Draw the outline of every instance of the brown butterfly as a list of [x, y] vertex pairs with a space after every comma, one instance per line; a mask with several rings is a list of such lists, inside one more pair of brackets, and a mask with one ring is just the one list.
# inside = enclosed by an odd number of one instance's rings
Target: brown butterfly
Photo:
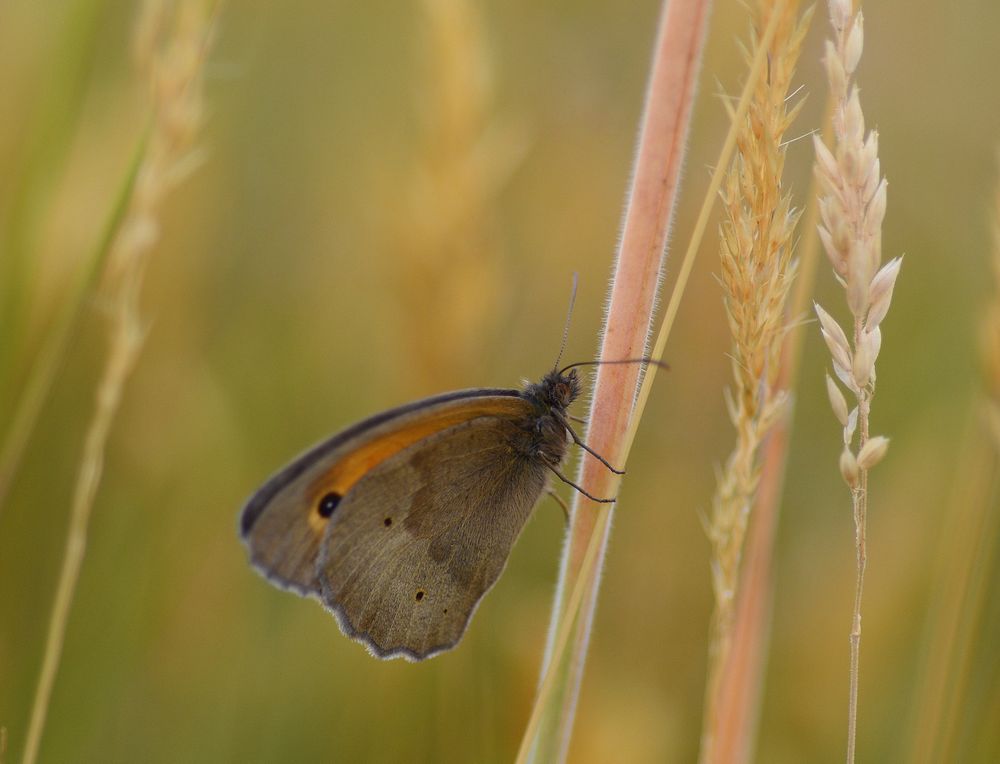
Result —
[[[576, 367], [595, 364], [662, 363], [647, 358], [577, 363], [558, 369], [570, 326], [568, 314], [557, 364], [537, 383], [525, 383], [523, 389], [470, 389], [431, 397], [380, 413], [348, 428], [306, 452], [267, 481], [243, 507], [239, 528], [254, 567], [277, 586], [319, 599], [335, 615], [342, 631], [379, 657], [421, 660], [455, 647], [465, 631], [478, 603], [499, 577], [515, 543], [552, 474], [596, 502], [615, 501], [594, 497], [558, 471], [571, 440], [616, 473], [621, 474], [574, 433], [567, 410], [581, 392]], [[569, 313], [577, 289], [575, 275]]]
[[581, 392], [575, 364], [546, 374], [539, 383], [527, 383], [523, 389], [471, 389], [431, 397], [378, 414], [343, 431], [305, 453], [266, 482], [243, 507], [240, 529], [253, 565], [276, 585], [318, 599], [334, 613], [343, 632], [364, 644], [376, 657], [421, 660], [456, 646], [480, 600], [500, 576], [512, 548], [553, 473], [595, 501], [612, 501], [591, 496], [558, 472], [571, 439], [618, 473], [580, 440], [569, 424], [567, 409]]

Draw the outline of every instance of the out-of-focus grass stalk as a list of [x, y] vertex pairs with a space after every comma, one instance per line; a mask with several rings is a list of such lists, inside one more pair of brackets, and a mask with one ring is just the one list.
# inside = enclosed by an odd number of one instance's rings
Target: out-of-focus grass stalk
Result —
[[[468, 379], [473, 364], [501, 316], [508, 282], [497, 221], [500, 196], [524, 155], [526, 140], [518, 125], [498, 112], [495, 96], [494, 65], [484, 4], [478, 0], [421, 0], [416, 4], [418, 49], [414, 69], [413, 93], [420, 130], [410, 170], [398, 184], [402, 197], [390, 219], [383, 281], [391, 286], [397, 332], [408, 384], [426, 392], [455, 385], [457, 379]], [[477, 651], [466, 648], [438, 666], [442, 676], [436, 686], [443, 708], [450, 688], [463, 683]], [[443, 751], [454, 732], [448, 714], [436, 714], [433, 734]], [[489, 713], [482, 713], [479, 738], [486, 752], [494, 732]]]
[[[617, 264], [600, 358], [633, 357], [644, 348], [652, 316], [653, 303], [695, 84], [707, 12], [706, 3], [669, 3], [663, 15], [652, 70], [634, 180]], [[610, 528], [611, 505], [594, 506], [577, 495], [574, 499], [569, 540], [565, 548], [542, 680], [522, 741], [517, 760], [559, 761], [566, 757], [597, 593], [600, 567]], [[630, 365], [598, 367], [587, 441], [614, 463], [625, 464], [655, 376], [656, 366], [647, 368], [637, 395], [633, 395], [639, 371]], [[661, 357], [728, 161], [736, 141], [736, 123], [731, 127], [692, 234], [651, 358]], [[580, 482], [595, 495], [615, 495], [621, 480], [587, 458], [581, 463]], [[762, 51], [756, 56], [734, 116], [737, 121], [745, 115], [752, 90], [767, 61]], [[764, 34], [765, 49], [775, 31], [772, 23]]]
[[0, 317], [4, 340], [0, 350], [0, 400], [11, 400], [19, 353], [23, 352], [24, 328], [27, 316], [24, 301], [30, 293], [36, 265], [34, 231], [38, 219], [43, 216], [54, 175], [64, 166], [88, 91], [85, 81], [91, 71], [90, 60], [97, 45], [97, 30], [106, 11], [106, 0], [74, 0], [62, 4], [47, 17], [57, 37], [47, 45], [49, 55], [41, 55], [38, 62], [43, 68], [35, 91], [37, 99], [21, 132], [24, 139], [5, 180], [5, 187], [11, 189], [10, 199], [0, 211]]
[[13, 171], [13, 194], [10, 208], [0, 214], [4, 221], [2, 256], [0, 261], [3, 277], [0, 313], [4, 316], [5, 347], [0, 352], [0, 390], [12, 392], [4, 398], [13, 402], [10, 419], [2, 433], [3, 441], [0, 447], [0, 513], [39, 414], [62, 359], [125, 211], [140, 158], [144, 150], [144, 140], [140, 142], [98, 244], [67, 295], [60, 299], [60, 307], [37, 355], [31, 360], [23, 387], [13, 395], [14, 382], [10, 373], [15, 364], [10, 356], [20, 345], [19, 331], [25, 313], [17, 301], [26, 290], [26, 271], [29, 267], [30, 225], [39, 213], [40, 201], [54, 168], [60, 165], [69, 147], [86, 92], [81, 79], [89, 69], [84, 63], [91, 54], [103, 3], [86, 0], [73, 7], [55, 47], [60, 55], [50, 57], [49, 64], [53, 71], [44, 78], [48, 85], [42, 88], [37, 113], [26, 132], [26, 146], [17, 156], [22, 158]]
[[971, 713], [967, 691], [971, 677], [971, 658], [980, 630], [1000, 528], [1000, 512], [997, 505], [998, 449], [1000, 443], [988, 429], [988, 408], [997, 404], [990, 400], [985, 406], [977, 405], [970, 414], [951, 497], [944, 512], [931, 577], [933, 588], [925, 621], [925, 629], [908, 733], [908, 755], [905, 760], [914, 764], [966, 760], [958, 748], [956, 729], [959, 716]]
[[[402, 307], [400, 331], [408, 357], [407, 366], [417, 374], [421, 386], [431, 389], [455, 382], [497, 315], [507, 280], [503, 277], [495, 212], [499, 195], [523, 157], [527, 141], [518, 125], [496, 114], [491, 57], [480, 4], [471, 0], [421, 0], [419, 26], [422, 40], [417, 101], [421, 130], [414, 169], [405, 183], [398, 228], [392, 232], [393, 258], [387, 280], [394, 285], [395, 301]], [[426, 321], [413, 322], [412, 315], [426, 316]]]
[[[736, 444], [719, 475], [707, 531], [713, 550], [711, 569], [716, 604], [712, 619], [700, 760], [704, 762], [732, 761], [730, 752], [723, 754], [719, 744], [734, 731], [721, 728], [720, 709], [727, 699], [722, 693], [731, 689], [723, 682], [731, 651], [744, 540], [758, 487], [761, 445], [787, 407], [788, 391], [779, 385], [781, 346], [788, 330], [786, 300], [797, 269], [791, 254], [799, 215], [782, 183], [785, 154], [784, 136], [800, 110], [802, 101], [794, 105], [787, 99], [802, 43], [812, 12], [798, 20], [798, 2], [790, 0], [781, 9], [777, 29], [768, 52], [768, 77], [758, 82], [748, 114], [739, 127], [738, 148], [723, 185], [724, 218], [720, 228], [721, 281], [732, 340], [731, 354], [735, 387], [726, 395], [729, 413], [736, 432]], [[779, 13], [772, 1], [760, 0], [753, 15], [754, 38], [758, 38], [768, 19]]]
[[138, 69], [152, 84], [153, 118], [147, 151], [142, 159], [127, 212], [111, 248], [106, 274], [109, 315], [109, 355], [97, 387], [95, 411], [86, 435], [72, 501], [67, 540], [44, 648], [42, 665], [30, 716], [23, 763], [33, 764], [37, 758], [51, 694], [58, 669], [72, 601], [86, 549], [89, 520], [102, 472], [107, 438], [122, 397], [124, 385], [142, 347], [144, 332], [139, 311], [139, 299], [147, 259], [159, 235], [157, 217], [162, 198], [190, 171], [189, 148], [201, 121], [203, 68], [216, 10], [196, 0], [180, 3], [172, 21], [163, 2], [146, 2], [135, 32]]
[[12, 421], [5, 434], [0, 453], [0, 512], [4, 503], [37, 420], [91, 293], [118, 233], [131, 199], [139, 167], [146, 150], [146, 137], [142, 138], [135, 152], [111, 213], [105, 225], [100, 241], [82, 270], [70, 294], [66, 296], [40, 351], [34, 360], [24, 387], [15, 405]]
[[971, 661], [977, 637], [981, 637], [981, 624], [1000, 534], [1000, 508], [997, 503], [997, 485], [1000, 478], [1000, 188], [998, 184], [993, 209], [993, 251], [994, 295], [982, 324], [981, 360], [984, 371], [985, 401], [977, 401], [970, 414], [948, 510], [942, 516], [942, 524], [932, 577], [933, 589], [928, 610], [909, 732], [909, 761], [918, 764], [961, 760], [956, 727], [960, 710], [968, 710], [967, 689], [970, 681]]

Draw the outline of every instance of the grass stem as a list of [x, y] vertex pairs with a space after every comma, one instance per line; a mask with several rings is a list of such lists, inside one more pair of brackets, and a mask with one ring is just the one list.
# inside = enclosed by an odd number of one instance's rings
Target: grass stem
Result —
[[[673, 184], [663, 182], [663, 173], [675, 178], [680, 158], [676, 148], [683, 143], [682, 137], [656, 130], [657, 119], [675, 123], [670, 114], [684, 114], [681, 124], [686, 126], [697, 69], [692, 65], [700, 51], [707, 11], [706, 4], [672, 2], [664, 14], [652, 73], [634, 183], [607, 318], [601, 358], [632, 357], [643, 348], [652, 312], [652, 291], [645, 302], [615, 298], [630, 280], [651, 288], [659, 271], [659, 258], [665, 243], [667, 220], [654, 214], [667, 215], [673, 200], [655, 196], [659, 203], [650, 205], [652, 190], [673, 190]], [[565, 759], [597, 593], [600, 566], [610, 527], [611, 506], [592, 507], [577, 495], [574, 502], [570, 535], [564, 554], [543, 676], [518, 754], [518, 762], [528, 761], [533, 752], [538, 761], [559, 761]], [[634, 366], [599, 366], [587, 442], [616, 463], [625, 464], [656, 373], [656, 366], [648, 367], [636, 395], [629, 394], [638, 379]], [[766, 54], [756, 55], [694, 229], [651, 357], [661, 358], [726, 167], [736, 142], [735, 124], [746, 112], [754, 85], [765, 69]], [[616, 495], [621, 479], [602, 469], [588, 469], [591, 459], [581, 464], [581, 483], [595, 494]], [[679, 91], [670, 68], [672, 57], [688, 64], [683, 87]], [[565, 656], [574, 628], [576, 632], [571, 655]], [[776, 25], [769, 25], [764, 39], [770, 41]], [[618, 346], [610, 348], [609, 337]]]

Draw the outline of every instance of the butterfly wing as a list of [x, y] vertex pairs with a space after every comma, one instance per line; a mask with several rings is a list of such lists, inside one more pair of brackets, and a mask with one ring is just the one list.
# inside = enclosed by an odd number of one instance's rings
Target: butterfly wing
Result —
[[327, 509], [343, 496], [367, 473], [393, 455], [433, 434], [479, 416], [524, 417], [531, 408], [516, 390], [492, 389], [474, 389], [450, 393], [422, 400], [384, 412], [352, 426], [306, 452], [268, 480], [248, 501], [242, 510], [240, 523], [241, 535], [248, 548], [252, 564], [276, 585], [307, 595], [320, 596], [320, 589], [316, 577], [316, 563], [320, 547], [329, 519], [319, 505], [328, 498]]
[[525, 439], [531, 435], [513, 418], [490, 416], [477, 418], [435, 434], [389, 458], [361, 478], [339, 504], [327, 528], [319, 559], [318, 577], [325, 603], [334, 611], [345, 633], [365, 644], [375, 655], [419, 660], [452, 647], [459, 641], [480, 599], [496, 581], [548, 478], [545, 464], [525, 452]]

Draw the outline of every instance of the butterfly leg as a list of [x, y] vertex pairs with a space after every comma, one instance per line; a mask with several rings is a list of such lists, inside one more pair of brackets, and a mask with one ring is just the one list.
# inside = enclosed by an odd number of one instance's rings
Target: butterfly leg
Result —
[[560, 480], [569, 485], [585, 496], [589, 499], [597, 503], [614, 503], [617, 498], [599, 498], [594, 496], [581, 487], [564, 476], [556, 469], [550, 465], [547, 465], [549, 468]]
[[577, 445], [596, 458], [613, 473], [619, 475], [624, 475], [625, 471], [616, 469], [603, 457], [590, 448], [575, 432], [566, 421], [562, 422], [566, 428], [574, 442]]
[[549, 488], [547, 492], [559, 505], [563, 512], [566, 523], [568, 524], [569, 520], [569, 509], [566, 503], [559, 494], [550, 488]]
[[572, 421], [582, 424], [586, 424], [587, 420], [585, 418], [568, 414], [567, 413], [567, 418]]

